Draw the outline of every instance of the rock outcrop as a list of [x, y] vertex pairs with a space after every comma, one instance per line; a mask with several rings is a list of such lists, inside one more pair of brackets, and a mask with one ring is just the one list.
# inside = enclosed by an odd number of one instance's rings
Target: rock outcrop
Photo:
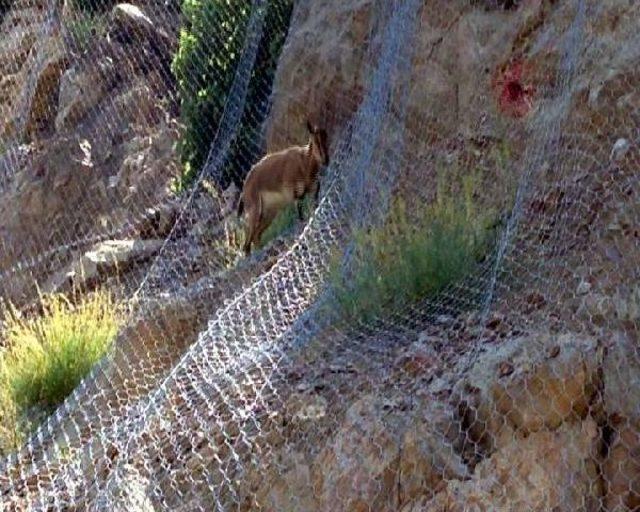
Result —
[[400, 510], [407, 512], [465, 511], [471, 509], [481, 511], [502, 510], [514, 511], [523, 510], [538, 512], [554, 510], [598, 511], [601, 503], [601, 493], [598, 483], [597, 465], [592, 456], [597, 439], [598, 431], [594, 422], [590, 420], [578, 426], [564, 426], [553, 432], [538, 432], [526, 438], [515, 438], [477, 466], [473, 478], [467, 481], [456, 480], [447, 482], [446, 488], [434, 497], [411, 504]]
[[[376, 395], [366, 394], [345, 405], [331, 434], [312, 454], [299, 451], [294, 442], [280, 446], [276, 472], [264, 471], [256, 494], [259, 506], [267, 510], [367, 510], [415, 512], [419, 511], [508, 510], [581, 510], [634, 510], [639, 496], [637, 489], [637, 428], [626, 417], [637, 415], [637, 407], [631, 403], [633, 392], [618, 389], [620, 378], [635, 382], [640, 378], [640, 369], [634, 364], [613, 373], [607, 369], [622, 369], [621, 353], [607, 352], [591, 337], [567, 332], [560, 334], [542, 332], [504, 340], [498, 347], [487, 348], [460, 382], [457, 377], [464, 360], [422, 388], [411, 382], [403, 387], [377, 386]], [[319, 399], [309, 391], [295, 399], [297, 406], [286, 410], [285, 423], [294, 422], [301, 409], [323, 410], [323, 414], [307, 415], [304, 430], [312, 431], [328, 421], [326, 415], [336, 414], [335, 405]], [[363, 385], [368, 376], [355, 374], [350, 377], [353, 388]], [[620, 414], [617, 427], [602, 412], [615, 410]], [[443, 395], [442, 381], [459, 382]], [[402, 401], [411, 395], [411, 406]], [[436, 369], [424, 370], [427, 376]]]
[[[282, 477], [264, 484], [263, 505], [267, 510], [369, 510], [433, 511], [454, 510], [585, 510], [630, 511], [638, 508], [638, 400], [634, 399], [639, 377], [638, 330], [637, 261], [640, 256], [637, 234], [637, 178], [637, 120], [628, 117], [640, 107], [635, 90], [640, 81], [636, 68], [638, 12], [626, 2], [607, 0], [585, 14], [585, 33], [598, 41], [586, 47], [569, 82], [562, 82], [568, 72], [563, 38], [575, 25], [579, 2], [449, 2], [434, 0], [424, 4], [410, 75], [408, 106], [403, 136], [408, 140], [405, 176], [409, 184], [434, 182], [436, 166], [479, 168], [485, 188], [477, 201], [502, 210], [509, 179], [519, 179], [520, 163], [535, 166], [515, 239], [504, 263], [510, 268], [509, 282], [501, 291], [487, 337], [461, 332], [447, 342], [458, 346], [462, 338], [481, 340], [482, 354], [444, 399], [440, 388], [433, 391], [433, 400], [445, 410], [448, 424], [435, 430], [460, 436], [441, 435], [435, 443], [463, 462], [465, 470], [434, 481], [430, 457], [418, 462], [429, 490], [403, 499], [399, 484], [403, 435], [412, 415], [404, 411], [402, 428], [386, 412], [365, 413], [365, 425], [357, 426], [346, 411], [317, 455], [311, 456], [291, 447]], [[302, 136], [305, 115], [317, 118], [335, 134], [345, 125], [366, 88], [366, 69], [376, 57], [365, 53], [367, 35], [376, 23], [374, 2], [358, 1], [346, 3], [316, 1], [300, 14], [300, 28], [288, 38], [275, 81], [274, 111], [269, 121], [268, 144], [273, 149]], [[417, 378], [442, 366], [442, 347], [434, 352], [419, 342], [397, 356], [398, 376]], [[562, 134], [559, 146], [540, 162], [527, 156], [527, 145], [546, 138], [550, 120], [559, 115]], [[507, 173], [490, 153], [506, 145], [513, 159]], [[362, 410], [368, 399], [362, 398], [352, 410]], [[383, 395], [393, 388], [382, 385], [376, 390]], [[440, 374], [431, 386], [441, 386], [444, 376]], [[425, 421], [438, 423], [436, 413]], [[330, 458], [331, 446], [341, 449]], [[533, 334], [517, 335], [523, 329]]]
[[604, 412], [607, 419], [607, 457], [603, 465], [602, 472], [606, 492], [605, 508], [612, 511], [640, 509], [640, 423], [640, 353], [637, 340], [623, 333], [612, 333], [606, 344], [606, 355], [602, 367]]
[[93, 247], [78, 260], [74, 262], [67, 268], [55, 274], [45, 285], [42, 290], [45, 293], [67, 292], [73, 288], [86, 290], [102, 276], [122, 272], [135, 263], [146, 260], [159, 251], [163, 244], [163, 240], [153, 239], [144, 240], [118, 240], [102, 242]]
[[[54, 282], [95, 243], [112, 239], [135, 239], [158, 236], [148, 231], [154, 215], [172, 205], [171, 183], [180, 171], [176, 149], [178, 127], [172, 112], [169, 64], [176, 36], [169, 36], [175, 28], [163, 18], [153, 19], [144, 5], [119, 4], [98, 18], [88, 18], [71, 3], [16, 1], [0, 25], [0, 74], [3, 78], [0, 87], [0, 152], [0, 244], [0, 291], [4, 298], [19, 302], [33, 296], [36, 283]], [[106, 25], [104, 31], [93, 31], [90, 46], [78, 46], [74, 38], [82, 23]]]

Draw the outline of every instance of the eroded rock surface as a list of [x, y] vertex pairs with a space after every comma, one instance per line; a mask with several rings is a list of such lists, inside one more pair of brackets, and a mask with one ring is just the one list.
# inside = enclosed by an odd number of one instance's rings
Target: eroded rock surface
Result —
[[[179, 174], [179, 159], [176, 153], [178, 127], [171, 110], [169, 73], [167, 66], [172, 54], [171, 31], [175, 29], [163, 19], [154, 19], [147, 5], [119, 4], [96, 19], [87, 21], [69, 2], [23, 2], [15, 1], [0, 27], [0, 74], [3, 78], [0, 84], [0, 192], [0, 270], [2, 295], [8, 300], [19, 302], [33, 297], [35, 286], [53, 280], [95, 243], [105, 240], [154, 236], [147, 228], [153, 221], [151, 217], [172, 203], [171, 181]], [[78, 23], [104, 24], [105, 29], [90, 34], [91, 46], [79, 47], [73, 42]]]
[[[598, 38], [581, 53], [569, 84], [562, 84], [568, 51], [559, 43], [573, 25], [578, 1], [475, 2], [437, 0], [424, 2], [412, 65], [405, 130], [408, 143], [406, 181], [434, 190], [431, 159], [462, 167], [485, 166], [483, 201], [498, 209], [508, 204], [505, 183], [524, 169], [534, 177], [521, 206], [518, 231], [506, 254], [510, 281], [500, 279], [493, 311], [483, 326], [458, 327], [460, 318], [438, 315], [430, 332], [394, 352], [379, 339], [363, 340], [334, 367], [327, 362], [337, 347], [323, 337], [321, 356], [302, 351], [302, 369], [278, 367], [276, 398], [264, 401], [245, 433], [230, 419], [225, 430], [211, 423], [210, 439], [202, 435], [200, 419], [180, 403], [173, 404], [193, 453], [167, 490], [168, 499], [187, 510], [198, 489], [193, 480], [236, 449], [248, 469], [236, 483], [240, 510], [451, 511], [500, 510], [629, 512], [640, 508], [640, 371], [638, 347], [638, 237], [637, 122], [632, 114], [640, 108], [637, 35], [638, 13], [632, 2], [605, 0], [586, 13], [586, 34]], [[154, 99], [163, 76], [136, 70], [124, 83], [113, 63], [74, 63], [62, 69], [60, 55], [42, 53], [40, 63], [54, 62], [30, 97], [51, 101], [50, 85], [60, 81], [55, 129], [79, 135], [30, 144], [19, 159], [36, 162], [16, 177], [9, 192], [0, 199], [1, 266], [40, 251], [53, 226], [79, 226], [76, 233], [85, 233], [89, 224], [128, 219], [148, 195], [157, 203], [166, 197], [166, 183], [173, 172], [175, 131]], [[363, 49], [376, 22], [374, 1], [321, 0], [307, 3], [279, 64], [267, 141], [271, 150], [302, 138], [307, 113], [338, 133], [361, 100], [372, 63]], [[172, 300], [149, 311], [118, 339], [141, 382], [149, 374], [149, 389], [163, 377], [226, 298], [217, 294]], [[12, 98], [25, 66], [36, 69], [26, 55], [34, 30], [11, 36], [20, 55], [0, 83], [0, 99]], [[126, 375], [114, 364], [107, 404], [124, 404], [145, 399], [144, 389], [129, 389]], [[181, 269], [199, 277], [206, 260], [195, 247], [177, 246]], [[149, 42], [152, 17], [128, 8], [118, 15], [118, 28], [134, 22]], [[517, 160], [534, 146], [526, 166], [502, 166], [491, 152], [506, 142]], [[115, 195], [124, 205], [118, 212], [98, 206], [99, 218], [86, 219], [82, 198], [90, 190], [93, 208]], [[177, 442], [170, 423], [148, 427], [158, 451]], [[112, 140], [90, 138], [100, 115], [118, 119]], [[81, 92], [104, 74], [119, 79], [88, 94]], [[246, 388], [226, 390], [243, 405], [255, 390], [245, 382]], [[551, 150], [535, 145], [547, 129], [558, 135]], [[119, 41], [106, 52], [118, 57], [126, 56], [128, 42]], [[23, 126], [7, 113], [6, 133], [18, 133]], [[258, 461], [252, 458], [242, 436], [254, 440]], [[211, 227], [205, 218], [194, 230], [198, 237]], [[206, 196], [196, 206], [198, 213], [212, 209]], [[40, 124], [40, 100], [28, 104]], [[54, 262], [60, 269], [74, 259], [64, 256]], [[219, 413], [225, 420], [232, 414], [222, 404]], [[127, 117], [134, 105], [144, 115]], [[191, 428], [202, 437], [192, 446]], [[237, 278], [246, 285], [257, 273]], [[13, 282], [12, 292], [29, 284]], [[143, 128], [128, 131], [138, 121]]]

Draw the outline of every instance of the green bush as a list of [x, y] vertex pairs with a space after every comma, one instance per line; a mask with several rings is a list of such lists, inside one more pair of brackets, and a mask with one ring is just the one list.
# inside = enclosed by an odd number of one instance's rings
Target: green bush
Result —
[[406, 302], [414, 302], [434, 294], [472, 272], [478, 262], [489, 250], [491, 239], [490, 227], [493, 218], [491, 214], [480, 215], [474, 210], [472, 180], [466, 180], [461, 194], [455, 194], [439, 189], [436, 204], [412, 209], [411, 216], [404, 202], [399, 200], [394, 203], [388, 219], [382, 226], [355, 234], [353, 266], [347, 275], [342, 269], [341, 260], [336, 258], [331, 273], [331, 280], [335, 290], [337, 301], [347, 319], [368, 321], [384, 310]]
[[97, 361], [105, 354], [116, 334], [120, 321], [119, 309], [109, 293], [101, 291], [92, 294], [73, 304], [63, 295], [42, 296], [40, 305], [42, 312], [41, 316], [23, 317], [14, 306], [5, 307], [4, 334], [4, 343], [6, 347], [0, 357], [0, 430], [1, 444], [8, 445], [7, 437], [17, 439], [19, 435], [19, 425], [24, 422], [24, 416], [35, 410], [50, 411], [58, 405], [69, 395]]
[[[282, 209], [269, 226], [263, 233], [260, 241], [259, 248], [264, 247], [272, 241], [292, 231], [299, 221], [297, 212], [297, 208], [294, 204]], [[312, 211], [311, 200], [310, 196], [305, 196], [303, 203], [303, 214], [305, 219], [307, 219]]]
[[[178, 86], [178, 91], [181, 104], [181, 119], [184, 129], [180, 147], [183, 171], [176, 188], [181, 190], [187, 187], [204, 164], [219, 124], [241, 55], [251, 13], [252, 0], [182, 0], [182, 12], [186, 22], [181, 31], [178, 49], [172, 67]], [[271, 83], [290, 17], [293, 0], [267, 0], [263, 33], [249, 86], [247, 102], [234, 148], [222, 173], [222, 180], [218, 185], [224, 188], [234, 179], [238, 180], [247, 170], [247, 162], [253, 157], [246, 152], [255, 144], [250, 144], [266, 113], [264, 103], [265, 88]]]

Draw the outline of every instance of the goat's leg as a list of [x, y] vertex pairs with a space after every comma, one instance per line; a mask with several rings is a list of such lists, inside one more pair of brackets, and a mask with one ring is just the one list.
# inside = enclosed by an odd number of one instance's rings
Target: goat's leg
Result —
[[303, 204], [304, 198], [308, 190], [307, 187], [303, 181], [296, 181], [293, 187], [293, 198], [296, 205], [298, 218], [301, 222], [304, 218], [303, 213]]
[[253, 242], [256, 247], [260, 244], [261, 239], [262, 235], [268, 226], [264, 224], [261, 224], [261, 225], [256, 231], [254, 235]]
[[312, 184], [311, 189], [311, 191], [315, 206], [317, 207], [319, 200], [320, 185], [318, 180], [317, 180]]
[[243, 247], [243, 252], [244, 250], [245, 255], [249, 255], [251, 250], [251, 245], [255, 230], [252, 224], [248, 223], [245, 230], [245, 239]]
[[269, 226], [272, 222], [276, 215], [272, 212], [267, 210], [267, 211], [263, 213], [262, 217], [256, 230], [253, 238], [254, 246], [258, 247], [256, 246], [261, 243], [261, 238], [264, 232]]
[[245, 235], [245, 239], [243, 249], [245, 254], [249, 255], [251, 251], [251, 245], [255, 238], [256, 232], [260, 223], [260, 213], [257, 208], [253, 207], [248, 213], [246, 222]]

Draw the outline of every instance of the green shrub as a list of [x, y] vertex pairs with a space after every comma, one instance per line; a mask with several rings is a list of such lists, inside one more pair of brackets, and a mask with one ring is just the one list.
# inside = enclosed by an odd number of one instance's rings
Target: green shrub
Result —
[[[184, 129], [180, 145], [183, 172], [176, 188], [181, 191], [188, 186], [204, 163], [217, 130], [242, 52], [252, 5], [251, 0], [182, 0], [182, 12], [186, 22], [180, 33], [179, 45], [172, 67], [178, 86], [178, 91], [181, 104], [181, 119]], [[267, 0], [264, 28], [248, 91], [247, 102], [234, 148], [222, 173], [222, 181], [217, 184], [224, 188], [235, 178], [242, 176], [247, 170], [247, 162], [251, 159], [246, 150], [254, 144], [247, 144], [254, 136], [266, 113], [263, 103], [266, 86], [271, 83], [277, 61], [285, 36], [285, 31], [292, 9], [293, 0]]]
[[24, 317], [12, 306], [7, 307], [4, 330], [6, 348], [0, 357], [0, 397], [10, 401], [19, 413], [35, 407], [51, 410], [61, 403], [73, 390], [92, 367], [107, 351], [118, 329], [120, 318], [117, 306], [109, 293], [100, 290], [84, 298], [74, 305], [63, 295], [41, 296], [42, 315], [35, 317]]
[[391, 209], [389, 217], [383, 225], [355, 235], [353, 266], [347, 275], [342, 269], [340, 260], [334, 260], [331, 276], [337, 300], [347, 319], [369, 320], [384, 310], [406, 302], [414, 302], [434, 294], [472, 272], [478, 262], [486, 253], [490, 246], [491, 237], [489, 227], [493, 218], [491, 214], [480, 215], [475, 210], [473, 200], [473, 180], [464, 180], [461, 194], [448, 193], [440, 186], [435, 204], [415, 209], [410, 213], [402, 200], [396, 201]]
[[[297, 223], [299, 222], [297, 211], [297, 207], [294, 205], [290, 205], [282, 210], [264, 232], [259, 245], [260, 248], [264, 247], [272, 241], [292, 231]], [[305, 219], [307, 219], [312, 211], [311, 200], [310, 196], [306, 196], [303, 202], [303, 214]]]
[[18, 412], [15, 403], [12, 398], [10, 391], [4, 385], [0, 387], [0, 456], [4, 456], [13, 451], [21, 444], [24, 436], [23, 430], [18, 424]]

